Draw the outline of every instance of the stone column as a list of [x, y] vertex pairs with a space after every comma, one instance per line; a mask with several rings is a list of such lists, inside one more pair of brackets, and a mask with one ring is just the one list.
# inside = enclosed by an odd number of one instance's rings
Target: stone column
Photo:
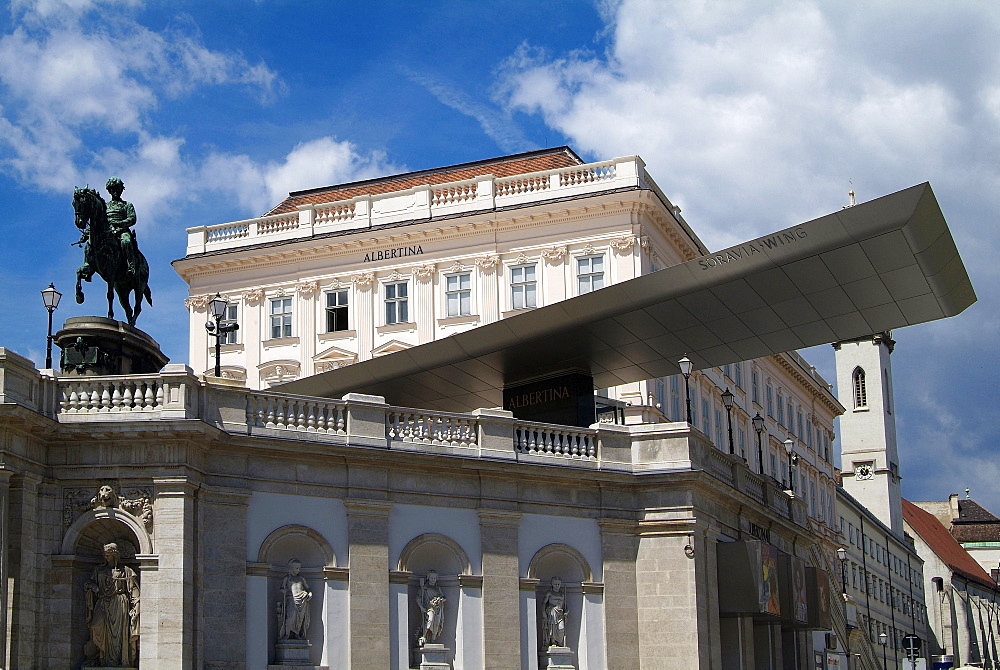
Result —
[[7, 631], [8, 595], [8, 566], [9, 528], [10, 522], [8, 517], [9, 511], [9, 488], [12, 471], [0, 466], [0, 584], [6, 585], [0, 591], [0, 639], [0, 660], [7, 659], [7, 648], [6, 644], [8, 637]]
[[37, 563], [41, 555], [37, 548], [39, 498], [38, 487], [41, 480], [33, 475], [23, 474], [12, 478], [9, 486], [7, 544], [3, 548], [8, 552], [7, 579], [2, 588], [7, 592], [7, 610], [6, 633], [9, 644], [6, 660], [8, 668], [33, 667], [42, 654], [38, 648], [41, 600], [40, 596], [42, 572]]
[[415, 319], [417, 326], [418, 343], [421, 344], [435, 340], [437, 325], [435, 306], [435, 272], [437, 267], [433, 264], [417, 267], [413, 275], [413, 298], [410, 307], [413, 311], [410, 318]]
[[636, 561], [638, 550], [638, 539], [636, 535], [636, 524], [633, 520], [617, 519], [603, 519], [598, 522], [601, 532], [604, 584], [604, 605], [606, 625], [608, 670], [626, 670], [639, 667], [638, 603], [637, 594]]
[[484, 653], [486, 669], [506, 670], [520, 666], [520, 643], [518, 527], [521, 515], [515, 511], [479, 510], [483, 571]]
[[154, 533], [156, 550], [159, 557], [157, 575], [157, 599], [151, 603], [144, 597], [142, 603], [143, 612], [155, 611], [158, 619], [158, 638], [153, 665], [159, 669], [194, 668], [195, 626], [194, 591], [195, 493], [196, 485], [186, 477], [167, 478], [154, 478]]
[[349, 547], [350, 627], [350, 667], [357, 670], [392, 667], [390, 656], [388, 541], [388, 526], [391, 503], [371, 500], [350, 499], [344, 501], [347, 516]]
[[680, 526], [674, 520], [656, 519], [640, 523], [640, 542], [636, 562], [638, 605], [639, 649], [641, 665], [652, 669], [672, 667], [672, 659], [684, 658], [690, 667], [719, 667], [721, 660], [718, 614], [715, 543], [705, 541], [705, 530], [692, 519]]
[[199, 568], [196, 580], [199, 608], [197, 642], [199, 666], [209, 666], [217, 670], [247, 668], [246, 650], [247, 610], [246, 548], [248, 493], [242, 491], [214, 488], [200, 490], [198, 509], [198, 527], [212, 531], [202, 533], [199, 542]]

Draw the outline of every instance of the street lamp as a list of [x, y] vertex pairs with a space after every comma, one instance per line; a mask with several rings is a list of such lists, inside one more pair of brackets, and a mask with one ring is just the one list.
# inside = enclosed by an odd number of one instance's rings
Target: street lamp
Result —
[[879, 637], [879, 643], [883, 649], [883, 670], [887, 670], [887, 664], [886, 649], [888, 636], [885, 632], [881, 632], [878, 637]]
[[689, 384], [689, 380], [693, 367], [692, 361], [685, 356], [677, 362], [685, 380], [686, 410], [686, 419], [688, 424], [691, 424], [692, 420], [692, 415]]
[[792, 469], [797, 460], [797, 456], [794, 452], [794, 441], [790, 438], [786, 438], [783, 444], [788, 458], [788, 465], [789, 487], [790, 491], [794, 494], [795, 487]]
[[758, 458], [759, 474], [764, 475], [763, 463], [762, 442], [762, 434], [764, 430], [764, 425], [765, 421], [758, 411], [752, 420], [753, 427], [757, 434]]
[[727, 414], [728, 435], [729, 441], [730, 453], [734, 455], [734, 445], [732, 424], [731, 417], [731, 413], [734, 402], [734, 395], [727, 386], [725, 391], [722, 394], [722, 398]]
[[46, 369], [52, 369], [52, 319], [54, 310], [58, 307], [62, 294], [54, 288], [54, 284], [50, 283], [49, 287], [41, 291], [43, 303], [48, 313], [47, 347], [46, 348]]
[[215, 378], [221, 377], [221, 351], [220, 346], [223, 335], [238, 330], [239, 326], [237, 322], [232, 322], [225, 324], [220, 323], [226, 312], [229, 302], [218, 293], [209, 303], [209, 310], [210, 316], [214, 319], [214, 323], [210, 321], [205, 324], [206, 328], [210, 335], [214, 335], [216, 339], [215, 348]]
[[847, 574], [846, 569], [848, 556], [845, 548], [841, 547], [836, 550], [838, 561], [839, 559], [841, 565], [842, 587], [842, 595], [846, 596], [847, 590]]

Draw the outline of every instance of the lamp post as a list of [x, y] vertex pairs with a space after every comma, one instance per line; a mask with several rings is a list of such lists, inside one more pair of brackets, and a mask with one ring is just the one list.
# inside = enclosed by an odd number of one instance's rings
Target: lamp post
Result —
[[214, 323], [210, 321], [206, 323], [206, 328], [210, 335], [214, 335], [216, 339], [215, 346], [215, 365], [214, 376], [217, 378], [221, 377], [221, 339], [224, 334], [238, 330], [239, 326], [237, 323], [233, 322], [225, 324], [220, 323], [225, 314], [228, 306], [228, 301], [222, 298], [218, 291], [217, 294], [209, 303], [209, 308], [210, 316], [214, 319]]
[[879, 633], [879, 643], [883, 649], [883, 670], [887, 670], [887, 659], [886, 652], [887, 640], [888, 636], [885, 632]]
[[788, 459], [789, 490], [794, 494], [795, 489], [794, 478], [792, 470], [793, 466], [797, 460], [797, 456], [794, 452], [794, 442], [791, 438], [787, 438], [783, 443]]
[[727, 416], [728, 435], [729, 441], [730, 453], [734, 455], [734, 445], [731, 413], [734, 402], [734, 395], [727, 386], [727, 388], [722, 394], [722, 399], [726, 410]]
[[762, 434], [764, 430], [764, 425], [765, 421], [758, 411], [752, 420], [753, 427], [757, 434], [758, 458], [758, 464], [759, 474], [764, 475], [762, 444]]
[[850, 631], [852, 627], [848, 620], [847, 599], [847, 571], [846, 571], [848, 556], [845, 547], [839, 547], [836, 552], [841, 566], [842, 588], [842, 600], [844, 608], [845, 624], [845, 628], [847, 635], [844, 641], [846, 649], [847, 662], [848, 670], [850, 669], [851, 665], [850, 636]]
[[689, 384], [689, 380], [693, 367], [692, 361], [685, 356], [677, 362], [685, 380], [686, 410], [686, 419], [688, 424], [691, 424], [692, 420], [692, 415]]
[[46, 348], [46, 369], [52, 369], [52, 326], [53, 312], [57, 308], [61, 298], [61, 294], [54, 288], [54, 284], [50, 283], [49, 287], [41, 291], [43, 303], [48, 313], [47, 345]]

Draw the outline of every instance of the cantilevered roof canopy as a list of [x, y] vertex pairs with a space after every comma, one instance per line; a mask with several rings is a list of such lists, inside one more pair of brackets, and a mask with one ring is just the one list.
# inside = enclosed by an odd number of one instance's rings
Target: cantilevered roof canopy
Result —
[[596, 389], [678, 373], [677, 361], [685, 354], [701, 369], [816, 345], [854, 338], [959, 314], [977, 298], [930, 185], [925, 183], [725, 250], [416, 347], [281, 385], [275, 391], [336, 398], [352, 391], [384, 396], [389, 404], [452, 411], [501, 406], [503, 387], [572, 371], [592, 374]]

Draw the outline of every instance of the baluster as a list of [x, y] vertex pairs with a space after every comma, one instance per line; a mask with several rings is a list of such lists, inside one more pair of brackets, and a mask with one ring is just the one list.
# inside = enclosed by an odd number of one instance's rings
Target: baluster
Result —
[[316, 432], [316, 412], [317, 404], [313, 402], [309, 402], [307, 405], [307, 414], [305, 424], [306, 429], [312, 432]]
[[154, 381], [153, 384], [155, 388], [155, 395], [153, 403], [153, 409], [162, 408], [164, 404], [166, 390], [162, 382]]
[[69, 412], [76, 412], [79, 408], [79, 396], [76, 390], [76, 385], [70, 385], [66, 388], [70, 389], [67, 401], [64, 406], [64, 411]]
[[133, 390], [134, 382], [128, 382], [123, 384], [122, 403], [122, 409], [126, 411], [131, 411], [133, 404]]
[[344, 406], [336, 405], [336, 414], [337, 418], [336, 429], [339, 434], [346, 434], [346, 424], [345, 413], [346, 409]]
[[120, 390], [120, 385], [117, 383], [112, 383], [112, 391], [110, 395], [110, 402], [109, 411], [121, 411], [122, 407], [122, 396]]
[[98, 411], [105, 412], [110, 411], [111, 403], [111, 397], [107, 385], [101, 385], [102, 391], [100, 397], [100, 410]]
[[306, 403], [302, 401], [298, 401], [297, 404], [298, 409], [298, 413], [296, 417], [296, 424], [297, 428], [301, 429], [305, 429], [306, 425]]
[[154, 396], [153, 383], [149, 381], [145, 382], [143, 409], [148, 410], [154, 409], [153, 408], [155, 400]]
[[288, 400], [283, 398], [275, 398], [275, 423], [278, 428], [288, 428], [289, 403]]
[[275, 420], [275, 415], [274, 398], [269, 396], [266, 399], [267, 408], [266, 409], [266, 416], [265, 427], [272, 428], [276, 427]]

